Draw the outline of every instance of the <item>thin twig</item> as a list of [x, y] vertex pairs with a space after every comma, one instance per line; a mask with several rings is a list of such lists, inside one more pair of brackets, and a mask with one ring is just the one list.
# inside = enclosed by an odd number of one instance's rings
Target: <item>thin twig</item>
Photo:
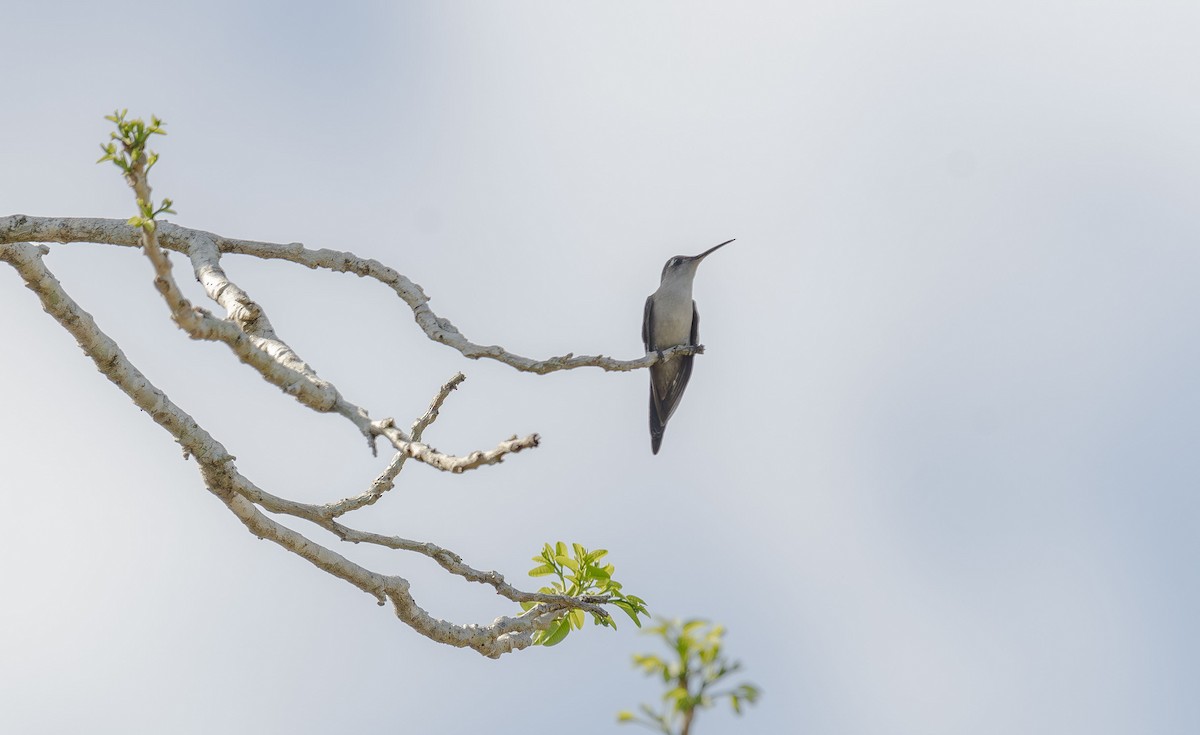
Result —
[[[375, 503], [385, 493], [393, 488], [396, 479], [409, 457], [406, 452], [397, 452], [387, 466], [364, 493], [322, 506], [322, 513], [334, 518]], [[437, 419], [441, 406], [452, 391], [465, 380], [465, 375], [459, 372], [439, 389], [425, 414], [413, 422], [410, 433], [411, 441], [420, 441], [426, 428]]]

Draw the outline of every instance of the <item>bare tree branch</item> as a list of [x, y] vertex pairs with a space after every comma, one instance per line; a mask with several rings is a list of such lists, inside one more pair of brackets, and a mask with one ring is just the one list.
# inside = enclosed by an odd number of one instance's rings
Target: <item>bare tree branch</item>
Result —
[[[617, 360], [603, 355], [581, 356], [570, 354], [538, 360], [514, 354], [497, 345], [484, 346], [471, 342], [447, 319], [437, 316], [428, 305], [429, 299], [420, 286], [393, 269], [374, 260], [362, 258], [351, 253], [325, 249], [311, 250], [298, 243], [280, 244], [228, 238], [160, 221], [157, 229], [164, 248], [189, 254], [200, 278], [203, 269], [196, 264], [195, 249], [203, 242], [209, 248], [213, 242], [218, 252], [289, 261], [309, 268], [351, 273], [376, 280], [392, 289], [412, 310], [417, 323], [431, 340], [450, 346], [471, 359], [489, 358], [523, 371], [541, 374], [583, 367], [596, 367], [608, 371], [628, 371], [646, 368], [669, 357], [702, 353], [703, 346], [679, 346], [631, 360]], [[138, 230], [119, 220], [88, 218], [47, 218], [13, 215], [0, 219], [0, 243], [22, 241], [45, 242], [92, 242], [128, 246], [139, 245]], [[216, 300], [205, 280], [200, 281]]]
[[[374, 503], [394, 486], [394, 482], [410, 455], [399, 451], [384, 470], [371, 484], [367, 491], [353, 497], [349, 497], [322, 507], [322, 514], [334, 518]], [[442, 405], [450, 393], [465, 380], [465, 375], [459, 372], [443, 385], [433, 400], [427, 412], [413, 423], [410, 433], [411, 441], [420, 441], [426, 428], [436, 420]]]
[[[235, 458], [188, 414], [177, 406], [126, 358], [120, 348], [66, 292], [44, 263], [45, 247], [23, 242], [0, 244], [0, 259], [13, 266], [40, 300], [45, 311], [70, 333], [99, 370], [180, 444], [186, 455], [197, 462], [206, 487], [256, 536], [270, 540], [329, 573], [370, 594], [382, 604], [390, 601], [397, 616], [414, 630], [438, 642], [474, 649], [491, 658], [532, 645], [534, 632], [548, 628], [563, 610], [579, 609], [605, 616], [604, 597], [573, 597], [522, 592], [508, 585], [497, 572], [481, 572], [466, 566], [456, 554], [436, 546], [354, 530], [335, 521], [332, 513], [320, 507], [291, 502], [264, 492], [236, 470]], [[283, 513], [311, 521], [349, 542], [364, 542], [421, 553], [432, 558], [449, 571], [468, 580], [490, 585], [509, 600], [539, 603], [522, 615], [498, 617], [488, 625], [459, 625], [432, 617], [416, 603], [409, 591], [409, 583], [400, 577], [374, 572], [266, 516], [258, 507], [272, 512]], [[401, 453], [453, 472], [499, 461], [505, 453], [536, 444], [536, 440], [509, 440], [496, 449], [459, 458], [441, 454], [418, 442], [399, 438], [399, 430], [382, 426], [372, 429], [390, 440]], [[459, 381], [457, 375], [436, 397], [428, 412], [414, 425], [414, 436], [433, 422], [442, 401]]]
[[[259, 372], [262, 377], [313, 410], [337, 413], [347, 418], [369, 439], [384, 437], [398, 452], [439, 469], [457, 473], [501, 461], [506, 454], [538, 446], [537, 435], [507, 439], [488, 451], [477, 451], [463, 457], [444, 454], [411, 438], [390, 419], [371, 421], [367, 410], [346, 400], [331, 382], [322, 379], [276, 334], [263, 308], [229, 280], [219, 262], [220, 255], [213, 235], [159, 222], [149, 237], [141, 229], [117, 220], [87, 220], [32, 218], [16, 215], [0, 219], [0, 243], [10, 242], [24, 233], [45, 241], [76, 242], [75, 233], [100, 242], [129, 246], [144, 245], [143, 240], [149, 241], [146, 252], [155, 265], [156, 285], [169, 304], [173, 319], [194, 339], [224, 342], [245, 363]], [[155, 250], [160, 239], [167, 248], [189, 254], [197, 279], [212, 299], [226, 308], [229, 318], [222, 320], [194, 307], [183, 297], [170, 274], [170, 264], [161, 250]]]

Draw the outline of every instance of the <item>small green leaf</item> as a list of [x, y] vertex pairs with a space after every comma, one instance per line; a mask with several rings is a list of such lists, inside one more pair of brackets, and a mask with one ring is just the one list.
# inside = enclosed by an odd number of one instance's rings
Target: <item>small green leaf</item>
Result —
[[528, 576], [535, 577], [551, 575], [556, 573], [556, 568], [548, 564], [544, 564], [529, 570]]
[[634, 664], [642, 669], [644, 673], [649, 674], [665, 669], [665, 663], [658, 657], [650, 654], [633, 655]]
[[633, 621], [637, 627], [641, 628], [641, 623], [635, 608], [627, 602], [622, 600], [614, 600], [613, 604], [626, 613]]
[[549, 628], [545, 632], [545, 637], [540, 644], [548, 647], [556, 645], [562, 641], [567, 636], [570, 631], [570, 623], [565, 615]]

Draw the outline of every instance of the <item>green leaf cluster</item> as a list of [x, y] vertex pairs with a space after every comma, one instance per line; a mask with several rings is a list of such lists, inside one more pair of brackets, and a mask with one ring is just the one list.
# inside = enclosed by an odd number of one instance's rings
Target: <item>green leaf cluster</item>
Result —
[[139, 118], [131, 120], [127, 119], [128, 109], [114, 112], [104, 118], [116, 126], [117, 130], [110, 133], [110, 143], [100, 145], [105, 154], [97, 162], [111, 161], [127, 174], [131, 173], [143, 157], [146, 172], [159, 160], [157, 154], [147, 150], [146, 145], [151, 135], [167, 135], [163, 128], [164, 122], [153, 115], [149, 124]]
[[[148, 173], [158, 160], [158, 154], [148, 149], [147, 144], [152, 135], [166, 135], [163, 121], [153, 115], [148, 124], [140, 118], [127, 119], [128, 110], [120, 110], [104, 118], [115, 125], [116, 130], [110, 133], [110, 142], [100, 145], [104, 154], [96, 163], [110, 161], [119, 168], [135, 191], [139, 191], [139, 186], [145, 187], [145, 191], [150, 191], [145, 179]], [[165, 213], [174, 214], [172, 199], [164, 198], [159, 206], [139, 196], [137, 200], [139, 214], [129, 219], [129, 224], [150, 231], [154, 230], [156, 216]]]
[[[556, 544], [545, 543], [540, 554], [531, 558], [538, 565], [529, 571], [531, 577], [556, 577], [553, 581], [540, 589], [539, 593], [577, 597], [599, 597], [601, 602], [611, 603], [625, 612], [637, 626], [641, 627], [640, 616], [650, 617], [643, 599], [623, 593], [621, 584], [613, 578], [614, 566], [603, 561], [609, 551], [602, 549], [590, 551], [578, 543], [568, 545], [560, 540]], [[555, 645], [563, 640], [572, 629], [581, 629], [586, 621], [585, 611], [573, 609], [565, 612], [546, 629], [535, 633], [534, 643], [547, 646]], [[593, 624], [616, 628], [613, 617], [592, 612]], [[522, 602], [522, 608], [527, 611], [540, 604], [536, 602]]]
[[140, 214], [129, 219], [127, 224], [145, 229], [153, 230], [155, 226], [155, 219], [159, 214], [168, 213], [174, 214], [176, 210], [172, 210], [173, 202], [170, 198], [164, 198], [161, 205], [154, 209], [152, 203], [145, 202], [143, 199], [139, 198], [137, 202]]
[[728, 677], [742, 668], [740, 662], [729, 660], [722, 651], [725, 628], [696, 618], [688, 621], [664, 620], [645, 631], [662, 639], [669, 652], [665, 657], [651, 653], [634, 655], [632, 663], [646, 675], [659, 678], [665, 687], [661, 707], [657, 709], [645, 704], [640, 705], [641, 717], [628, 710], [617, 713], [618, 723], [637, 722], [668, 735], [687, 732], [697, 711], [713, 706], [720, 699], [728, 699], [735, 713], [742, 714], [743, 705], [757, 703], [762, 691], [753, 684], [743, 683], [725, 688], [720, 687]]

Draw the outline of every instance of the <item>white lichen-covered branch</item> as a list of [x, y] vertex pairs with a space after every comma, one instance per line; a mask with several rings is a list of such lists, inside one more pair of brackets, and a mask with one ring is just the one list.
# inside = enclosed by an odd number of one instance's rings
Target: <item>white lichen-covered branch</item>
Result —
[[[469, 647], [491, 658], [532, 645], [534, 632], [547, 628], [564, 610], [579, 609], [605, 616], [602, 597], [573, 597], [523, 592], [509, 585], [499, 573], [478, 571], [466, 565], [457, 554], [437, 546], [353, 529], [336, 521], [336, 517], [377, 498], [382, 492], [377, 481], [362, 500], [355, 498], [325, 506], [312, 506], [278, 498], [260, 489], [238, 471], [234, 457], [192, 417], [175, 404], [129, 361], [117, 344], [100, 329], [90, 315], [71, 298], [43, 262], [47, 247], [20, 242], [0, 244], [0, 260], [12, 265], [41, 302], [44, 310], [72, 335], [99, 370], [180, 444], [186, 455], [196, 461], [207, 488], [227, 506], [254, 535], [272, 541], [331, 574], [376, 597], [380, 604], [390, 603], [400, 619], [426, 637], [454, 646]], [[493, 587], [497, 593], [512, 601], [538, 603], [522, 615], [502, 616], [485, 625], [461, 625], [433, 618], [415, 602], [405, 579], [372, 571], [267, 516], [264, 511], [305, 519], [352, 543], [369, 543], [428, 555], [452, 574]], [[467, 468], [499, 460], [495, 452], [518, 451], [520, 447], [503, 446], [480, 457], [452, 458], [445, 455], [423, 456], [433, 451], [416, 441], [396, 441], [404, 447], [384, 475], [390, 484], [404, 457], [413, 457], [446, 469]], [[463, 379], [456, 375], [437, 395], [428, 412], [415, 423], [410, 437], [415, 440], [434, 419], [447, 394]]]
[[[470, 359], [489, 358], [523, 371], [541, 374], [584, 367], [595, 367], [608, 371], [629, 371], [646, 368], [672, 356], [702, 353], [704, 347], [683, 345], [629, 360], [620, 360], [602, 355], [563, 355], [539, 360], [514, 354], [497, 345], [482, 345], [469, 341], [448, 319], [438, 316], [429, 306], [429, 298], [421, 287], [394, 269], [375, 260], [336, 250], [307, 248], [298, 243], [280, 244], [230, 238], [159, 221], [157, 228], [159, 240], [164, 248], [187, 255], [191, 260], [197, 278], [210, 296], [227, 310], [229, 318], [245, 325], [255, 326], [262, 313], [240, 289], [228, 290], [228, 280], [218, 262], [221, 254], [237, 254], [292, 262], [309, 268], [351, 273], [378, 281], [392, 290], [410, 307], [417, 323], [430, 339], [454, 348]], [[121, 220], [97, 218], [54, 218], [12, 215], [0, 218], [0, 243], [25, 241], [45, 243], [98, 243], [134, 247], [141, 246], [140, 230]], [[311, 406], [319, 410], [334, 410], [331, 397], [325, 404]], [[268, 323], [264, 322], [266, 332], [273, 336]]]

